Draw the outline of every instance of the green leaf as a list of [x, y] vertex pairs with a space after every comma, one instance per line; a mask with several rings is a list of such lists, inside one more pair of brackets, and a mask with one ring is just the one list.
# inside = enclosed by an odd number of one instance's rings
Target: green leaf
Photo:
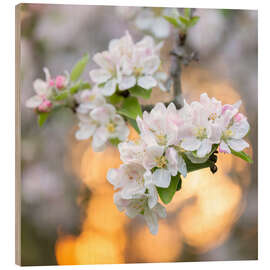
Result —
[[85, 83], [81, 82], [73, 86], [69, 89], [69, 91], [72, 95], [77, 93], [78, 92], [82, 90], [89, 89], [91, 89], [91, 85], [89, 83]]
[[122, 102], [124, 98], [123, 96], [120, 96], [115, 93], [116, 94], [114, 94], [108, 98], [109, 102], [114, 105], [118, 104]]
[[142, 112], [141, 107], [139, 103], [137, 98], [135, 97], [130, 96], [130, 97], [125, 98], [121, 107], [118, 111], [119, 114], [123, 115], [132, 119], [136, 120], [137, 116], [142, 116]]
[[181, 26], [179, 23], [179, 20], [178, 22], [177, 18], [172, 17], [168, 16], [163, 16], [168, 22], [178, 28], [182, 27]]
[[75, 65], [72, 70], [70, 76], [70, 80], [73, 81], [77, 81], [83, 72], [89, 60], [89, 55], [87, 54], [85, 54]]
[[131, 125], [137, 132], [139, 135], [140, 133], [140, 131], [137, 124], [136, 120], [129, 118], [128, 117], [128, 121]]
[[49, 112], [42, 112], [44, 113], [39, 113], [38, 116], [38, 123], [40, 127], [43, 126], [43, 125], [46, 121], [49, 115]]
[[244, 152], [243, 151], [237, 152], [230, 148], [232, 154], [248, 162], [249, 163], [253, 163], [253, 161], [251, 157]]
[[191, 18], [189, 22], [189, 25], [187, 26], [191, 27], [197, 24], [197, 23], [200, 18], [199, 16], [195, 16]]
[[179, 174], [175, 176], [173, 176], [171, 177], [171, 181], [169, 187], [167, 188], [163, 188], [157, 187], [158, 192], [159, 196], [163, 203], [168, 204], [172, 199], [177, 189], [178, 184], [181, 179], [179, 175]]
[[190, 20], [184, 17], [180, 16], [179, 15], [179, 19], [187, 28], [189, 25]]
[[148, 90], [143, 88], [138, 85], [135, 85], [133, 88], [129, 89], [129, 91], [132, 96], [141, 97], [145, 99], [149, 99], [151, 97], [152, 89], [148, 89]]
[[66, 99], [69, 95], [69, 91], [65, 90], [67, 91], [63, 91], [61, 92], [56, 96], [54, 98], [55, 101], [60, 101]]
[[185, 8], [184, 10], [184, 14], [186, 18], [190, 18], [191, 14], [191, 8]]

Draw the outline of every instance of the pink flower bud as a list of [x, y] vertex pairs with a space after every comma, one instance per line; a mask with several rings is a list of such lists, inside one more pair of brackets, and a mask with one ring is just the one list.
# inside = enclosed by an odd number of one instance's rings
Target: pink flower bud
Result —
[[54, 86], [54, 82], [51, 78], [49, 81], [49, 86], [52, 86], [50, 87]]
[[56, 77], [55, 82], [57, 88], [60, 89], [64, 88], [65, 86], [65, 84], [66, 78], [63, 76], [60, 75]]
[[241, 113], [237, 113], [234, 117], [234, 119], [236, 122], [240, 122], [241, 120], [245, 119], [245, 116]]
[[52, 105], [51, 101], [50, 101], [46, 99], [44, 99], [42, 103], [38, 106], [38, 110], [41, 112], [48, 112], [49, 110], [52, 106]]
[[234, 108], [232, 105], [228, 104], [224, 105], [223, 104], [222, 110], [222, 114], [223, 114], [228, 110], [233, 110]]

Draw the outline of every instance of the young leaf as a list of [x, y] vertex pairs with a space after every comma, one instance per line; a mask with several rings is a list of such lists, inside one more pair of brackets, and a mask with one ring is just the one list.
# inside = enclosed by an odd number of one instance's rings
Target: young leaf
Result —
[[72, 95], [77, 93], [78, 92], [82, 90], [89, 89], [91, 89], [91, 85], [90, 84], [86, 82], [86, 83], [81, 82], [71, 87], [70, 90], [69, 90]]
[[184, 14], [186, 18], [190, 18], [191, 14], [191, 9], [189, 8], [185, 8], [184, 10]]
[[211, 161], [207, 160], [206, 162], [202, 163], [193, 163], [185, 156], [187, 155], [183, 155], [183, 157], [185, 161], [187, 167], [187, 171], [190, 172], [191, 172], [202, 169], [207, 168], [209, 168], [211, 165], [212, 164]]
[[176, 18], [168, 16], [163, 16], [169, 23], [178, 28], [181, 27], [181, 26]]
[[121, 141], [117, 138], [111, 138], [109, 139], [110, 143], [114, 146], [117, 146]]
[[232, 154], [248, 162], [249, 163], [253, 163], [253, 161], [251, 157], [244, 152], [243, 151], [237, 152], [232, 149], [230, 149]]
[[130, 96], [130, 97], [125, 98], [121, 107], [118, 111], [118, 113], [123, 115], [129, 118], [136, 120], [137, 116], [142, 116], [142, 112], [141, 107], [139, 103], [137, 98], [135, 97]]
[[151, 97], [152, 89], [147, 90], [137, 85], [136, 84], [133, 88], [129, 89], [129, 91], [132, 96], [141, 97], [145, 99], [149, 99]]
[[179, 20], [187, 27], [189, 26], [189, 19], [185, 18], [186, 17], [179, 16]]
[[140, 131], [137, 124], [136, 120], [129, 118], [128, 117], [128, 121], [131, 125], [137, 132], [139, 135], [140, 133]]
[[197, 23], [200, 18], [199, 16], [195, 16], [191, 18], [189, 22], [189, 27], [191, 27], [197, 24]]
[[114, 105], [118, 104], [122, 102], [124, 98], [123, 96], [120, 96], [115, 93], [116, 94], [111, 95], [113, 96], [108, 97], [109, 102]]
[[56, 97], [55, 95], [54, 100], [59, 101], [66, 99], [69, 95], [69, 91], [65, 90], [67, 91], [64, 91], [60, 92]]
[[49, 115], [49, 112], [42, 112], [44, 113], [39, 113], [38, 116], [38, 123], [40, 127], [45, 123]]
[[89, 59], [89, 55], [87, 54], [85, 54], [75, 65], [71, 72], [70, 76], [70, 80], [73, 81], [77, 81], [83, 72], [87, 63], [88, 63]]
[[159, 196], [163, 203], [168, 204], [172, 199], [177, 189], [178, 184], [180, 180], [181, 179], [179, 175], [176, 175], [171, 177], [171, 181], [169, 187], [167, 188], [163, 188], [157, 187], [158, 192]]

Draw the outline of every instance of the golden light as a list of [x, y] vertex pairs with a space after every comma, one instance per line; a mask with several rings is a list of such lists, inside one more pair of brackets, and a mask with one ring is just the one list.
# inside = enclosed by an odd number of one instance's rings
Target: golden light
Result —
[[[114, 147], [109, 147], [103, 152], [97, 153], [92, 150], [90, 141], [78, 141], [71, 139], [71, 168], [82, 181], [91, 191], [90, 199], [86, 208], [86, 216], [83, 222], [79, 236], [60, 236], [56, 244], [55, 251], [58, 264], [85, 264], [139, 262], [168, 262], [180, 260], [184, 242], [193, 247], [195, 252], [202, 253], [214, 248], [225, 241], [238, 218], [243, 210], [244, 198], [244, 192], [250, 182], [250, 173], [248, 164], [233, 155], [218, 154], [218, 172], [214, 175], [207, 169], [190, 173], [187, 178], [183, 178], [182, 189], [176, 193], [171, 203], [166, 206], [168, 217], [164, 220], [159, 220], [159, 233], [155, 236], [151, 235], [148, 228], [142, 224], [140, 218], [132, 219], [127, 218], [124, 213], [119, 212], [113, 202], [113, 188], [106, 180], [107, 171], [111, 168], [118, 168], [121, 162], [118, 150]], [[232, 104], [242, 98], [227, 81], [214, 80], [207, 71], [192, 67], [186, 69], [183, 74], [184, 94], [188, 101], [197, 100], [202, 92], [207, 92], [210, 97], [214, 96], [226, 103]], [[169, 100], [169, 94], [153, 91], [153, 102]], [[130, 138], [136, 139], [139, 135], [131, 128]], [[251, 147], [248, 154], [252, 154]]]

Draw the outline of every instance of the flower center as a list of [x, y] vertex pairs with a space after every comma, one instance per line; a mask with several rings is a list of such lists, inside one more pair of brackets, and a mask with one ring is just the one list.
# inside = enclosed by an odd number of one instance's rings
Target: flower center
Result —
[[111, 133], [115, 132], [116, 127], [115, 123], [111, 122], [109, 122], [106, 127], [107, 127], [108, 132]]
[[202, 127], [198, 127], [196, 131], [196, 135], [197, 139], [202, 139], [200, 140], [207, 138], [207, 135], [206, 128]]
[[213, 121], [217, 118], [217, 114], [215, 113], [211, 113], [208, 118], [208, 120], [213, 120]]
[[134, 71], [135, 76], [140, 76], [143, 70], [143, 68], [141, 67], [136, 67], [135, 66]]
[[96, 95], [91, 95], [88, 97], [88, 101], [90, 101], [90, 102], [94, 101], [96, 97], [94, 96]]
[[159, 145], [166, 145], [167, 144], [167, 140], [166, 135], [158, 134], [154, 135], [156, 136], [156, 139]]
[[227, 129], [227, 130], [223, 132], [223, 138], [227, 139], [228, 138], [232, 137], [233, 135], [233, 131], [229, 129]]
[[156, 165], [158, 168], [162, 168], [166, 167], [167, 163], [167, 161], [165, 157], [166, 156], [162, 156], [160, 157], [156, 157], [155, 162], [156, 160]]

